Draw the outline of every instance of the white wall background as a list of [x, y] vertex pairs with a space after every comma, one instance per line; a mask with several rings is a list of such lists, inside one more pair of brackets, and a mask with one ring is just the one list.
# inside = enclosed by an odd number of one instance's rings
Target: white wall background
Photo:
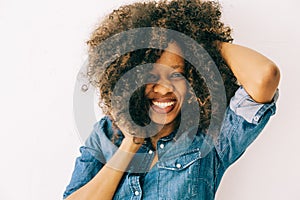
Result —
[[[63, 1], [55, 0], [42, 1], [34, 0], [21, 1], [13, 0], [0, 0], [0, 86], [1, 90], [0, 107], [1, 124], [0, 157], [0, 200], [24, 199], [33, 200], [41, 199], [46, 200], [61, 199], [65, 187], [68, 183], [72, 172], [75, 157], [79, 155], [78, 149], [81, 143], [76, 130], [73, 118], [73, 91], [77, 73], [84, 61], [86, 54], [86, 48], [85, 43], [98, 20], [116, 6], [129, 1], [121, 0], [108, 1], [102, 0], [76, 1], [67, 0]], [[277, 114], [259, 137], [249, 148], [242, 158], [227, 171], [222, 181], [216, 197], [217, 200], [275, 200], [284, 199], [295, 200], [300, 199], [299, 189], [300, 185], [300, 134], [299, 127], [300, 95], [299, 72], [300, 21], [299, 1], [295, 0], [222, 0], [224, 21], [234, 28], [235, 43], [251, 47], [266, 55], [276, 62], [281, 69], [282, 77], [280, 85], [280, 95]]]

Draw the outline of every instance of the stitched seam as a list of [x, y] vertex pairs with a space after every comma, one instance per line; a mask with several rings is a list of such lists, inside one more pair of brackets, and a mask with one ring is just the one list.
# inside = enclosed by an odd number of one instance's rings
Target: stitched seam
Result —
[[[226, 133], [228, 133], [232, 132], [233, 134], [230, 135], [230, 138], [228, 138], [228, 141], [230, 141], [234, 134], [235, 136], [236, 132], [236, 131], [239, 124], [240, 124], [241, 118], [240, 116], [237, 116], [238, 119], [236, 120], [238, 120], [237, 123], [236, 122], [234, 126], [231, 126], [231, 129]], [[226, 145], [222, 151], [220, 153], [220, 157], [222, 162], [223, 162], [224, 156], [224, 151], [227, 150], [228, 146], [229, 148], [229, 144], [227, 142]], [[225, 134], [227, 135], [229, 134]]]

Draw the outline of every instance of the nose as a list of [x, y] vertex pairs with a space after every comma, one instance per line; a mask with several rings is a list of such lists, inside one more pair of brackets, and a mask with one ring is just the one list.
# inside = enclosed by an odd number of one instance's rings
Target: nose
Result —
[[174, 90], [174, 88], [172, 84], [169, 80], [159, 80], [155, 85], [154, 83], [153, 90], [156, 93], [160, 93], [158, 94], [164, 95], [170, 92], [173, 92]]

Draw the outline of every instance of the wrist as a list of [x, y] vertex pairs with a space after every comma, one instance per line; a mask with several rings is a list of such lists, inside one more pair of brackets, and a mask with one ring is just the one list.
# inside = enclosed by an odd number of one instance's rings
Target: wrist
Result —
[[142, 144], [142, 143], [143, 142], [139, 143], [134, 142], [133, 138], [129, 137], [125, 137], [122, 142], [119, 148], [119, 149], [124, 151], [127, 152], [132, 153], [136, 153]]

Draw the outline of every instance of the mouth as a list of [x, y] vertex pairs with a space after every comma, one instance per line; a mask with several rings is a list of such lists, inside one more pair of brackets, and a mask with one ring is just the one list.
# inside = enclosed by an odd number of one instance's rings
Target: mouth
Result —
[[166, 114], [171, 112], [174, 108], [175, 107], [177, 102], [176, 99], [152, 99], [151, 101], [150, 99], [150, 104], [153, 110], [158, 113], [162, 114]]

